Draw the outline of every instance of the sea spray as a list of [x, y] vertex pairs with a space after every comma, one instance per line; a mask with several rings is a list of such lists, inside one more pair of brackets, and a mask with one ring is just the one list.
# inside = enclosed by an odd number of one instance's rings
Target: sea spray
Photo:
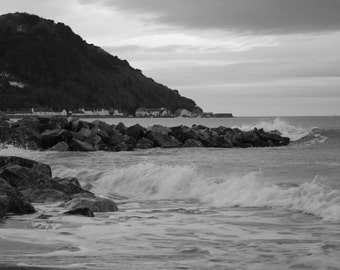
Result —
[[277, 119], [265, 121], [267, 120], [264, 120], [260, 121], [253, 124], [247, 124], [239, 126], [235, 126], [241, 130], [252, 130], [255, 128], [261, 129], [260, 128], [264, 129], [264, 131], [268, 132], [276, 130], [280, 132], [284, 137], [288, 137], [293, 141], [298, 141], [312, 132], [312, 129], [306, 128], [304, 128], [300, 126], [296, 126], [292, 125], [285, 121], [279, 118], [275, 118]]
[[288, 210], [299, 211], [317, 216], [329, 221], [340, 221], [340, 191], [332, 189], [327, 186], [318, 177], [313, 181], [304, 183], [300, 185], [294, 184], [290, 184], [288, 179], [286, 184], [278, 184], [274, 181], [263, 177], [262, 173], [257, 171], [242, 175], [222, 175], [209, 178], [199, 174], [194, 166], [179, 166], [159, 165], [152, 163], [140, 163], [129, 167], [112, 169], [112, 171], [104, 173], [94, 184], [96, 188], [92, 191], [106, 195], [104, 194], [116, 193], [128, 197], [131, 201], [138, 200], [194, 200], [214, 206], [221, 207], [234, 207], [238, 206], [247, 207], [260, 207], [279, 208]]

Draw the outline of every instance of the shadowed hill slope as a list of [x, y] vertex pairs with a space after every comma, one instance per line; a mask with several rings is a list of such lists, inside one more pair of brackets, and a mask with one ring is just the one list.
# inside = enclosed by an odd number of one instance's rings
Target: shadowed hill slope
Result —
[[85, 107], [90, 109], [101, 108], [118, 108], [132, 113], [139, 107], [166, 107], [173, 111], [179, 108], [193, 109], [196, 104], [193, 100], [183, 97], [176, 90], [172, 90], [143, 75], [140, 70], [132, 68], [127, 61], [119, 59], [117, 56], [113, 56], [96, 46], [86, 43], [81, 37], [77, 35], [66, 25], [25, 13], [15, 13], [0, 16], [0, 110], [36, 107], [46, 107], [56, 109], [70, 109]]

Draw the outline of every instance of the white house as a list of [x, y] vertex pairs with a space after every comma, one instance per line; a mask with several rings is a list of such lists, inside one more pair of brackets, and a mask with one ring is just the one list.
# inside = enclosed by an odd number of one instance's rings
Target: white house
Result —
[[94, 115], [104, 116], [108, 116], [110, 114], [108, 110], [102, 109], [100, 110], [98, 110], [94, 111]]
[[115, 109], [111, 111], [110, 110], [110, 115], [118, 117], [120, 117], [124, 116], [124, 113], [120, 112], [118, 111], [120, 110]]
[[135, 113], [136, 117], [147, 117], [149, 116], [149, 112], [148, 112], [147, 108], [143, 107], [141, 107], [137, 109]]
[[85, 115], [94, 115], [94, 112], [89, 110], [85, 110], [84, 108], [81, 108], [80, 111], [83, 111]]
[[178, 109], [175, 113], [176, 116], [179, 117], [192, 117], [192, 116], [191, 112], [185, 109]]

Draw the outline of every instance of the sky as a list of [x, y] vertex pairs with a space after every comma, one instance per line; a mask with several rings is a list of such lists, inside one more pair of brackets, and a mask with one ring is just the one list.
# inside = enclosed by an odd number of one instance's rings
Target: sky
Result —
[[26, 12], [67, 24], [86, 41], [101, 47], [112, 54], [129, 61], [130, 65], [143, 71], [143, 74], [173, 89], [178, 89], [181, 95], [191, 98], [206, 112], [230, 112], [237, 116], [253, 116], [340, 115], [340, 0], [57, 0], [0, 0], [0, 14], [15, 12]]

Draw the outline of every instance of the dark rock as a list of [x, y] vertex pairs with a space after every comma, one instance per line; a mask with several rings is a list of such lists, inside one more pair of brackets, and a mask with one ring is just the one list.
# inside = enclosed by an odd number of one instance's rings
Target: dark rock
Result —
[[184, 144], [183, 147], [203, 147], [204, 145], [203, 146], [202, 142], [199, 141], [194, 139], [187, 139]]
[[87, 138], [91, 136], [92, 134], [93, 136], [93, 132], [91, 130], [84, 127], [82, 127], [78, 133], [82, 135], [83, 137]]
[[63, 192], [68, 195], [71, 195], [83, 192], [83, 190], [80, 185], [78, 179], [74, 177], [62, 178], [61, 178], [56, 177], [51, 179], [52, 184], [50, 186], [57, 190], [59, 190]]
[[131, 145], [127, 144], [123, 142], [122, 143], [118, 144], [120, 145], [114, 146], [114, 151], [118, 152], [123, 151], [133, 151], [134, 149], [135, 148]]
[[24, 199], [21, 193], [14, 188], [5, 180], [1, 178], [0, 179], [0, 218], [3, 218], [7, 213], [22, 214], [30, 214], [35, 212], [35, 210], [33, 206]]
[[46, 150], [48, 151], [52, 151], [63, 152], [70, 151], [70, 149], [67, 143], [62, 141], [62, 142], [57, 143], [57, 144], [52, 147]]
[[6, 181], [13, 187], [19, 190], [31, 189], [38, 188], [48, 187], [50, 182], [50, 176], [28, 168], [16, 165], [12, 165], [8, 166], [0, 167], [0, 177]]
[[154, 142], [146, 138], [141, 138], [136, 144], [136, 148], [139, 149], [149, 149], [155, 147], [155, 146]]
[[95, 151], [94, 147], [90, 144], [86, 142], [78, 140], [79, 139], [72, 138], [68, 143], [71, 150], [72, 151], [83, 151], [81, 152]]
[[[127, 135], [124, 135], [123, 138], [123, 142], [124, 142], [133, 146], [136, 147], [137, 142], [135, 138]], [[139, 139], [141, 140], [144, 138]]]
[[196, 139], [195, 133], [194, 130], [186, 126], [181, 125], [181, 126], [172, 127], [171, 130], [174, 137], [178, 140], [183, 143], [187, 140], [190, 139]]
[[170, 136], [169, 135], [169, 140], [162, 144], [161, 147], [164, 148], [178, 148], [182, 146], [182, 143], [175, 138], [176, 137]]
[[42, 139], [40, 134], [29, 126], [22, 124], [24, 125], [18, 125], [17, 123], [14, 125], [5, 125], [3, 121], [0, 127], [0, 142], [9, 144], [13, 144], [14, 146], [35, 150], [39, 149], [41, 147]]
[[80, 128], [80, 122], [79, 118], [74, 118], [72, 117], [68, 119], [69, 123], [70, 130], [74, 132], [78, 132]]
[[63, 192], [55, 189], [43, 188], [35, 188], [33, 189], [28, 189], [22, 190], [22, 193], [26, 200], [30, 202], [37, 203], [53, 203], [67, 200], [69, 197]]
[[210, 128], [202, 125], [194, 125], [193, 124], [192, 129], [197, 130], [210, 130]]
[[69, 210], [86, 207], [90, 209], [91, 211], [96, 212], [111, 212], [118, 211], [118, 208], [116, 204], [112, 201], [106, 198], [101, 198], [96, 196], [86, 195], [77, 195], [72, 199], [61, 204], [62, 207], [64, 207]]
[[41, 163], [31, 160], [19, 157], [11, 156], [0, 156], [0, 168], [11, 165], [16, 165], [30, 169], [38, 173], [47, 175], [47, 176], [51, 177], [52, 175], [52, 171], [50, 166], [46, 164]]
[[128, 128], [127, 127], [126, 134], [129, 136], [134, 137], [137, 141], [141, 138], [145, 136], [146, 130], [146, 129], [138, 124], [137, 124]]
[[115, 127], [121, 134], [125, 135], [127, 130], [127, 127], [121, 122]]
[[161, 147], [165, 144], [171, 140], [170, 136], [165, 134], [153, 132], [149, 132], [147, 135], [147, 139], [151, 140], [156, 146]]
[[62, 141], [67, 141], [69, 136], [69, 133], [66, 132], [62, 129], [55, 129], [53, 130], [47, 130], [42, 133], [41, 132], [42, 140], [42, 148], [45, 149], [55, 146], [58, 143]]
[[80, 215], [88, 217], [94, 217], [94, 215], [93, 211], [91, 211], [88, 207], [85, 207], [81, 208], [77, 208], [63, 213], [66, 215]]

